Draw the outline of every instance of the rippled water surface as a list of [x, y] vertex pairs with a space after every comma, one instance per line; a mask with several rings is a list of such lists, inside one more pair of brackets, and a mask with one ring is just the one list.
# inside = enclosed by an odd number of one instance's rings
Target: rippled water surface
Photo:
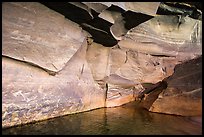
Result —
[[103, 108], [81, 113], [60, 117], [48, 120], [22, 126], [15, 127], [2, 130], [2, 134], [23, 134], [30, 135], [43, 134], [50, 135], [48, 134], [61, 135], [59, 134], [66, 135], [170, 135], [174, 134], [181, 135], [202, 135], [202, 126], [201, 122], [197, 122], [193, 121], [186, 117], [177, 116], [169, 115], [154, 113], [149, 112], [143, 109], [137, 107], [134, 103], [130, 103], [130, 104], [118, 107], [112, 108]]

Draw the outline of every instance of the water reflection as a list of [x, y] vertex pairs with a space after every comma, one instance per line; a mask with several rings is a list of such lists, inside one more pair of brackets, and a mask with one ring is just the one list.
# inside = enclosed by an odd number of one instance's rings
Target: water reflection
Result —
[[185, 117], [176, 116], [160, 114], [156, 113], [152, 113], [137, 107], [136, 103], [132, 103], [120, 107], [110, 108], [103, 108], [90, 111], [82, 113], [74, 114], [62, 117], [52, 119], [36, 123], [2, 130], [3, 135], [6, 134], [22, 134], [26, 135], [39, 134], [43, 134], [50, 135], [48, 134], [61, 135], [59, 134], [66, 135], [173, 135], [190, 135], [188, 134], [198, 135], [202, 134], [202, 125], [200, 122], [199, 124], [191, 121]]

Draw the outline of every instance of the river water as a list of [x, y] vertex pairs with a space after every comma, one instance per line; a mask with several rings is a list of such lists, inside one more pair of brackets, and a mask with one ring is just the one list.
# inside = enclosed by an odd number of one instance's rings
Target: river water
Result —
[[31, 124], [27, 124], [22, 126], [19, 126], [2, 130], [3, 135], [9, 134], [20, 135], [80, 135], [202, 135], [202, 119], [198, 117], [198, 120], [193, 120], [188, 117], [186, 117], [171, 115], [162, 114], [149, 112], [145, 109], [139, 108], [137, 104], [133, 102], [119, 107], [109, 108], [102, 108], [80, 113], [65, 116], [39, 122]]

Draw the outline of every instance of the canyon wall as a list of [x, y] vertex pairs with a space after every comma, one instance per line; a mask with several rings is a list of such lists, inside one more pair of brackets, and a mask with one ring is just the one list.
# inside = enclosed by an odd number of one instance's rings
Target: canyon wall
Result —
[[[151, 111], [156, 112], [167, 113], [168, 107], [176, 108], [176, 105], [169, 105], [172, 100], [179, 104], [180, 97], [162, 97], [162, 101], [157, 98], [163, 96], [164, 89], [166, 93], [172, 91], [173, 81], [166, 79], [173, 74], [179, 77], [189, 75], [185, 72], [191, 72], [195, 71], [198, 76], [198, 85], [185, 94], [184, 101], [185, 105], [178, 106], [180, 108], [188, 106], [187, 100], [195, 105], [199, 106], [198, 110], [192, 105], [191, 109], [192, 113], [188, 114], [186, 110], [172, 110], [169, 114], [190, 115], [200, 115], [201, 110], [200, 108], [202, 88], [200, 81], [200, 68], [190, 66], [191, 70], [184, 70], [175, 74], [174, 73], [175, 66], [197, 58], [202, 57], [202, 21], [188, 16], [166, 15], [157, 15], [157, 10], [159, 7], [160, 3], [149, 3], [150, 8], [144, 3], [135, 3], [133, 4], [121, 2], [113, 3], [82, 3], [78, 2], [60, 3], [45, 3], [45, 4], [34, 2], [4, 2], [2, 5], [2, 127], [8, 127], [75, 113], [81, 112], [103, 107], [113, 107], [122, 105], [135, 100], [140, 100], [144, 107]], [[58, 13], [51, 8], [63, 5], [70, 7], [67, 14]], [[157, 87], [161, 81], [166, 81], [169, 87], [162, 88], [159, 92], [154, 92], [153, 87]], [[81, 11], [81, 16], [70, 15], [79, 13], [69, 11], [71, 9], [75, 9]], [[178, 90], [173, 86], [175, 93], [182, 91], [184, 87]], [[190, 80], [193, 75], [185, 77]], [[194, 94], [198, 97], [194, 100]], [[163, 108], [161, 104], [167, 104]], [[186, 84], [184, 80], [181, 84]], [[137, 6], [141, 7], [140, 11]]]

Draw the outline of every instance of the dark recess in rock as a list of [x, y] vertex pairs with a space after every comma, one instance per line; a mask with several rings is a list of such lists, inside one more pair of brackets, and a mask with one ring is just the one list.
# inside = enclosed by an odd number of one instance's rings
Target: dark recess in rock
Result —
[[118, 43], [118, 42], [115, 38], [114, 39], [112, 35], [102, 30], [97, 30], [97, 28], [94, 28], [96, 29], [86, 26], [86, 24], [82, 24], [81, 27], [85, 30], [91, 34], [94, 41], [94, 42], [99, 43], [106, 47], [112, 47]]
[[[187, 6], [187, 5], [181, 3], [175, 2], [169, 3], [171, 2], [161, 2], [161, 3], [157, 11], [157, 14], [160, 15], [180, 15], [184, 14], [185, 15], [189, 15], [189, 17], [196, 19], [201, 19], [201, 14], [197, 9], [201, 10], [202, 9], [201, 2], [200, 4], [197, 2], [193, 3], [195, 2], [187, 3], [191, 5]], [[197, 8], [198, 7], [200, 8]]]
[[144, 96], [144, 94], [150, 94], [148, 93], [152, 92], [157, 89], [158, 91], [158, 89], [161, 90], [166, 89], [168, 85], [168, 83], [164, 80], [163, 80], [155, 84], [148, 83], [150, 84], [142, 83], [142, 84], [145, 88], [145, 89], [139, 96], [139, 98], [143, 98]]
[[[99, 43], [107, 47], [111, 47], [117, 44], [117, 40], [112, 36], [110, 32], [110, 28], [112, 25], [113, 24], [109, 22], [98, 17], [95, 17], [95, 18], [87, 22], [87, 24], [93, 27], [93, 28], [87, 27], [86, 25], [82, 24], [81, 25], [82, 28], [87, 31], [91, 34], [94, 40], [94, 42]], [[94, 27], [96, 29], [93, 29]]]
[[95, 18], [87, 22], [86, 23], [98, 29], [102, 30], [106, 32], [110, 35], [111, 35], [110, 30], [110, 28], [113, 24], [101, 18], [97, 17], [95, 17]]
[[40, 3], [57, 12], [58, 12], [63, 15], [70, 20], [79, 24], [86, 22], [91, 20], [92, 18], [88, 12], [83, 9], [73, 5], [74, 4], [71, 4], [67, 2], [42, 2]]
[[[188, 3], [184, 4], [185, 3], [175, 2], [164, 2], [165, 4], [173, 7], [185, 10], [189, 10], [196, 9], [196, 8], [195, 4], [198, 6], [199, 6], [197, 2], [197, 4], [195, 3]], [[187, 4], [191, 4], [189, 5], [185, 5]], [[200, 5], [202, 5], [201, 2]], [[200, 8], [201, 8], [201, 7], [200, 6]]]
[[[109, 22], [102, 19], [98, 17], [98, 13], [93, 10], [91, 10], [91, 14], [92, 13], [94, 18], [92, 20], [92, 18], [88, 12], [82, 9], [67, 2], [40, 2], [49, 8], [54, 10], [65, 16], [67, 18], [74, 22], [79, 24], [83, 29], [89, 32], [94, 40], [94, 42], [99, 43], [105, 46], [110, 47], [111, 47], [117, 44], [117, 40], [111, 35], [110, 30], [110, 26], [113, 24]], [[92, 27], [86, 27], [88, 26], [83, 23], [87, 24]]]
[[106, 9], [106, 10], [118, 12], [123, 13], [125, 13], [125, 10], [117, 6], [113, 5], [110, 6], [110, 7]]
[[202, 3], [200, 2], [186, 2], [186, 3], [191, 5], [195, 7], [200, 10], [202, 10]]
[[154, 17], [152, 16], [140, 13], [132, 12], [133, 11], [128, 11], [124, 13], [121, 15], [125, 18], [123, 19], [125, 22], [125, 29], [126, 27], [129, 31], [132, 27], [133, 28], [142, 23]]
[[92, 9], [89, 10], [91, 10], [91, 14], [92, 14], [94, 18], [97, 17], [99, 16], [97, 15], [101, 14]]
[[[185, 4], [178, 6], [178, 3], [163, 3], [163, 9], [171, 15], [175, 14], [178, 16], [159, 16], [155, 15], [159, 2], [153, 14], [148, 15], [137, 12], [127, 11], [120, 8], [131, 9], [120, 4], [114, 3], [120, 7], [114, 5], [90, 9], [90, 7], [79, 2], [41, 2], [41, 4], [37, 3], [3, 3], [3, 18], [4, 49], [2, 55], [3, 83], [2, 94], [3, 98], [2, 107], [2, 126], [4, 127], [56, 117], [77, 112], [81, 112], [102, 107], [112, 107], [119, 106], [138, 99], [144, 104], [145, 108], [154, 112], [167, 112], [170, 108], [158, 110], [153, 108], [164, 105], [174, 108], [179, 106], [183, 116], [186, 112], [181, 110], [192, 107], [198, 115], [201, 113], [202, 89], [202, 62], [201, 41], [202, 34], [201, 22], [201, 11]], [[178, 14], [197, 17], [200, 19], [195, 20], [188, 17], [184, 18]], [[92, 39], [86, 38], [86, 30], [96, 43], [92, 43]], [[172, 114], [178, 114], [176, 109]], [[185, 60], [195, 59], [184, 63]], [[145, 11], [152, 7], [148, 6]], [[165, 103], [158, 101], [165, 100]], [[113, 46], [115, 48], [105, 48]], [[155, 107], [155, 102], [159, 104]], [[194, 113], [191, 109], [189, 112]], [[173, 103], [173, 98], [176, 103]]]

